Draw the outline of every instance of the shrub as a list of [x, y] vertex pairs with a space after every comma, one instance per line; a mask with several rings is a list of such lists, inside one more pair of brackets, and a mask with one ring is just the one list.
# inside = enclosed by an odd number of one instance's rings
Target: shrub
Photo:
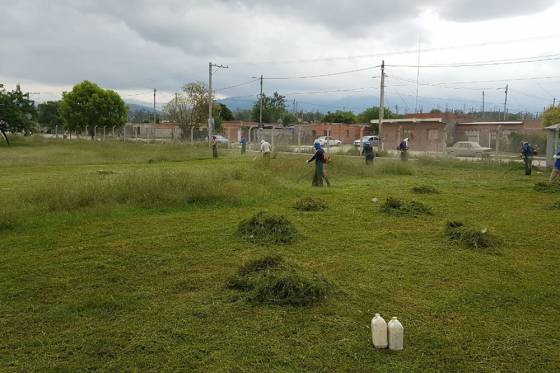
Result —
[[420, 194], [439, 194], [440, 192], [435, 187], [426, 185], [424, 186], [417, 186], [412, 188], [411, 190], [413, 193]]
[[451, 240], [460, 244], [468, 248], [472, 248], [476, 249], [481, 248], [489, 248], [495, 246], [495, 239], [489, 234], [488, 230], [484, 229], [483, 230], [470, 228], [466, 227], [462, 222], [451, 221], [446, 224], [445, 231], [446, 236]]
[[297, 237], [297, 230], [288, 219], [283, 216], [277, 216], [267, 212], [261, 211], [252, 217], [239, 223], [238, 233], [247, 240], [253, 242], [266, 244], [269, 243], [286, 244], [295, 241]]
[[560, 191], [560, 184], [556, 183], [543, 182], [539, 182], [535, 184], [534, 189], [536, 191], [546, 193], [559, 193]]
[[405, 216], [416, 217], [422, 214], [432, 215], [431, 207], [427, 206], [420, 202], [414, 201], [407, 202], [396, 199], [390, 196], [380, 207], [381, 211], [390, 214], [398, 216]]
[[318, 211], [325, 210], [327, 207], [327, 202], [321, 199], [315, 199], [310, 197], [306, 197], [299, 200], [295, 202], [294, 208], [300, 211]]
[[228, 280], [226, 284], [227, 288], [247, 293], [245, 299], [251, 303], [287, 306], [307, 306], [315, 304], [325, 299], [333, 289], [333, 285], [315, 273], [307, 273], [299, 267], [285, 262], [280, 256], [268, 256], [263, 258], [251, 261], [241, 267], [236, 275]]
[[560, 209], [560, 200], [552, 204], [551, 208], [554, 209]]

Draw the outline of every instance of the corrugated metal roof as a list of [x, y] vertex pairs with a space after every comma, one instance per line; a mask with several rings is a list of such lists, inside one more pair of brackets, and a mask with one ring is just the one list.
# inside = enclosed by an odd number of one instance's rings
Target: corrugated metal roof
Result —
[[481, 121], [477, 122], [461, 122], [457, 124], [459, 125], [523, 125], [524, 121], [492, 121], [486, 122]]

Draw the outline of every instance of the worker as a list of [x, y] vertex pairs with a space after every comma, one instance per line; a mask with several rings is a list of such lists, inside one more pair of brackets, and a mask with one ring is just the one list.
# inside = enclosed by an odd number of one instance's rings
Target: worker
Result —
[[263, 155], [263, 159], [267, 162], [270, 160], [271, 148], [271, 144], [266, 141], [267, 140], [262, 139], [261, 142], [261, 146], [260, 150]]
[[404, 138], [400, 143], [397, 148], [400, 152], [400, 159], [403, 161], [407, 161], [408, 159], [409, 139], [410, 138]]
[[246, 153], [247, 139], [246, 141], [245, 137], [241, 137], [240, 143], [241, 147], [241, 154], [245, 154]]
[[216, 136], [212, 136], [211, 146], [212, 148], [213, 158], [216, 159], [218, 158], [218, 144]]
[[522, 144], [521, 151], [521, 155], [523, 159], [525, 168], [525, 175], [531, 175], [532, 171], [532, 165], [533, 157], [536, 153], [535, 151], [527, 141], [524, 141]]
[[[325, 179], [324, 168], [326, 161], [325, 155], [324, 151], [319, 143], [315, 143], [314, 146], [315, 152], [312, 158], [306, 161], [309, 163], [315, 160], [315, 170], [312, 182], [312, 186], [319, 187], [323, 187], [323, 180]], [[328, 187], [331, 183], [326, 179]]]
[[558, 152], [553, 157], [555, 160], [550, 178], [550, 183], [556, 182], [560, 182], [560, 149], [558, 149]]
[[368, 141], [363, 144], [362, 154], [365, 158], [366, 165], [370, 165], [373, 164], [375, 156], [375, 152], [371, 142], [369, 141]]

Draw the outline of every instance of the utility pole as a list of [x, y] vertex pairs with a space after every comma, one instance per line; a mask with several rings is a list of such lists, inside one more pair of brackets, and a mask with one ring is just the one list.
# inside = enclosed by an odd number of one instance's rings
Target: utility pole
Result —
[[504, 122], [507, 118], [507, 104], [508, 96], [509, 86], [510, 85], [506, 84], [505, 91], [504, 112], [503, 115], [503, 117]]
[[214, 67], [227, 69], [229, 66], [218, 65], [211, 62], [209, 62], [209, 86], [208, 91], [209, 103], [208, 132], [208, 141], [211, 142], [213, 131], [214, 124], [213, 113], [213, 92], [212, 87], [213, 69]]
[[175, 96], [175, 117], [174, 119], [176, 123], [174, 124], [178, 124], [179, 120], [178, 119], [179, 108], [178, 107], [178, 94], [176, 91]]
[[485, 115], [485, 92], [483, 89], [482, 94], [482, 119], [484, 119]]
[[383, 145], [382, 128], [384, 117], [384, 102], [385, 96], [384, 98], [385, 78], [385, 63], [383, 59], [381, 67], [380, 99], [379, 110], [379, 112], [378, 136], [379, 136], [381, 144], [381, 148], [383, 151]]
[[156, 94], [157, 90], [158, 89], [154, 88], [153, 99], [153, 123], [155, 126], [156, 122]]
[[260, 78], [260, 101], [259, 106], [260, 104], [259, 117], [259, 128], [263, 128], [262, 118], [263, 110], [263, 75], [261, 75]]

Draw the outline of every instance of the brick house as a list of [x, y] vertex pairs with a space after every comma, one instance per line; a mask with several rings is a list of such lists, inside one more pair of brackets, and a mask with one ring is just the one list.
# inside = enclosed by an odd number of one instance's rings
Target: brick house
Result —
[[[286, 127], [281, 125], [273, 124], [263, 124], [263, 136], [270, 141], [271, 135], [271, 131], [274, 131], [276, 140], [286, 144], [291, 144], [312, 145], [314, 139], [320, 136], [330, 136], [336, 139], [341, 140], [343, 144], [351, 144], [353, 141], [371, 133], [370, 126], [366, 125], [348, 124], [315, 123], [311, 124], [300, 124]], [[246, 138], [249, 142], [255, 142], [257, 138], [258, 122], [232, 121], [226, 121], [222, 123], [223, 134], [231, 142], [239, 142], [242, 136]]]
[[511, 134], [529, 135], [544, 136], [544, 129], [540, 121], [505, 121], [491, 122], [479, 121], [477, 122], [461, 122], [456, 125], [455, 138], [458, 141], [471, 141], [478, 142], [481, 146], [496, 149], [509, 149], [513, 146], [516, 147], [521, 144], [511, 144]]
[[[384, 120], [380, 130], [380, 137], [382, 138], [384, 149], [388, 150], [392, 150], [396, 149], [402, 139], [409, 138], [410, 151], [439, 152], [446, 152], [447, 143], [447, 124], [440, 118], [411, 118], [409, 119], [390, 119]], [[378, 124], [379, 120], [372, 120], [371, 123]]]

